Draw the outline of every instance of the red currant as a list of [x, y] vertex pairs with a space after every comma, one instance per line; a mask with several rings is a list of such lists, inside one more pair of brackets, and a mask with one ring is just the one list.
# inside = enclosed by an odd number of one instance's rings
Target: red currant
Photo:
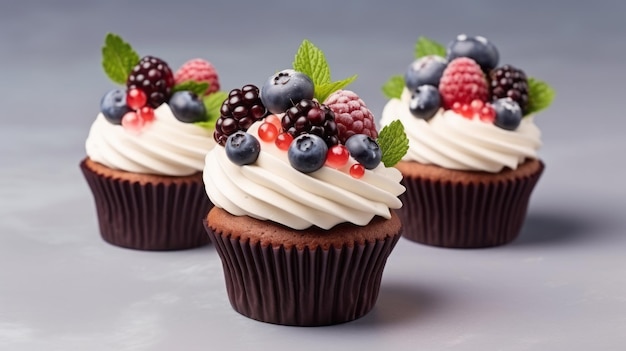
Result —
[[277, 131], [280, 131], [282, 127], [281, 120], [277, 115], [273, 114], [270, 115], [269, 115], [265, 118], [265, 122], [273, 124], [277, 129]]
[[474, 112], [470, 106], [466, 104], [463, 104], [461, 107], [459, 112], [458, 113], [464, 117], [470, 119], [472, 119], [474, 115]]
[[358, 179], [362, 178], [365, 172], [365, 169], [363, 165], [357, 163], [351, 166], [349, 172], [350, 174], [353, 178]]
[[142, 90], [138, 89], [134, 88], [136, 89], [130, 89], [127, 93], [126, 102], [128, 106], [132, 109], [136, 110], [146, 105], [147, 100], [147, 96], [146, 95]]
[[348, 161], [350, 154], [348, 150], [344, 145], [339, 144], [329, 148], [327, 154], [326, 165], [335, 168], [340, 168], [345, 165]]
[[276, 140], [278, 134], [278, 130], [274, 124], [266, 122], [263, 122], [259, 127], [258, 132], [259, 138], [263, 141], [268, 142], [272, 142]]
[[278, 134], [275, 140], [275, 143], [277, 147], [281, 150], [286, 151], [288, 150], [290, 145], [294, 138], [288, 133], [281, 133], [279, 134]]
[[494, 123], [496, 116], [496, 112], [492, 105], [490, 104], [486, 104], [480, 111], [479, 115], [482, 122]]
[[138, 112], [138, 115], [142, 118], [145, 123], [150, 123], [154, 121], [155, 117], [154, 110], [152, 107], [148, 106], [143, 106], [145, 107], [140, 108]]
[[131, 111], [126, 113], [123, 117], [121, 121], [122, 126], [127, 130], [134, 133], [139, 134], [144, 126], [144, 121], [140, 115], [135, 112]]
[[480, 113], [481, 109], [485, 106], [484, 102], [478, 99], [474, 99], [470, 104], [471, 109], [476, 113]]

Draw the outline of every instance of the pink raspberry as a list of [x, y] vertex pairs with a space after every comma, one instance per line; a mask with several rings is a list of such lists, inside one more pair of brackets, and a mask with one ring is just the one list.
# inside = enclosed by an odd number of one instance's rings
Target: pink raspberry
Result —
[[347, 90], [338, 90], [332, 94], [326, 99], [324, 104], [328, 106], [335, 114], [335, 121], [337, 126], [339, 139], [342, 144], [351, 136], [357, 134], [364, 134], [369, 136], [374, 139], [378, 137], [373, 114], [366, 106], [362, 99], [354, 92]]
[[220, 89], [218, 74], [214, 66], [209, 61], [197, 58], [196, 59], [192, 59], [184, 63], [176, 72], [174, 76], [176, 85], [177, 84], [190, 80], [201, 82], [205, 82], [209, 83], [209, 87], [205, 93], [207, 95], [217, 91]]
[[447, 109], [451, 109], [455, 102], [462, 104], [470, 104], [473, 100], [488, 101], [488, 97], [489, 93], [486, 78], [479, 65], [472, 59], [465, 57], [460, 57], [451, 61], [443, 72], [439, 85], [439, 90], [442, 100], [443, 107]]

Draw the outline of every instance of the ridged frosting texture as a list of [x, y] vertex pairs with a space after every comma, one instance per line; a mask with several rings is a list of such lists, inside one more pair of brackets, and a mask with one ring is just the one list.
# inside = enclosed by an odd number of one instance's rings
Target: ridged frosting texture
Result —
[[482, 122], [477, 118], [471, 120], [457, 114], [451, 110], [440, 109], [435, 116], [428, 121], [414, 117], [409, 110], [410, 92], [405, 87], [401, 99], [392, 99], [385, 105], [382, 115], [381, 124], [386, 125], [395, 120], [399, 120], [403, 123], [409, 142], [409, 150], [402, 160], [419, 162], [425, 164], [432, 164], [445, 168], [459, 170], [483, 171], [495, 173], [499, 172], [505, 167], [515, 169], [528, 158], [533, 159], [537, 158], [537, 151], [541, 145], [541, 133], [539, 129], [534, 123], [533, 116], [524, 117], [519, 127], [513, 131], [506, 130], [498, 127], [491, 123]]
[[89, 158], [110, 168], [135, 173], [142, 173], [171, 176], [187, 176], [203, 170], [206, 153], [216, 145], [209, 131], [193, 124], [180, 122], [175, 118], [167, 104], [163, 104], [155, 110], [155, 120], [144, 128], [139, 134], [128, 131], [120, 125], [115, 125], [107, 121], [103, 115], [99, 114], [91, 127], [86, 142], [86, 151]]
[[299, 230], [314, 226], [329, 229], [340, 223], [347, 222], [364, 226], [376, 215], [386, 218], [391, 218], [390, 209], [400, 208], [402, 204], [398, 196], [406, 190], [400, 183], [402, 176], [396, 168], [386, 168], [381, 164], [373, 170], [367, 170], [362, 178], [356, 179], [350, 176], [347, 170], [355, 161], [351, 159], [341, 170], [325, 166], [315, 172], [304, 174], [291, 167], [287, 157], [287, 152], [279, 149], [272, 143], [263, 142], [258, 137], [257, 130], [261, 122], [257, 122], [246, 131], [255, 136], [261, 142], [261, 151], [256, 162], [249, 165], [239, 166], [231, 162], [226, 155], [224, 147], [218, 146], [206, 155], [204, 173], [204, 181], [207, 193], [213, 204], [236, 216], [245, 215], [262, 220], [269, 220]]

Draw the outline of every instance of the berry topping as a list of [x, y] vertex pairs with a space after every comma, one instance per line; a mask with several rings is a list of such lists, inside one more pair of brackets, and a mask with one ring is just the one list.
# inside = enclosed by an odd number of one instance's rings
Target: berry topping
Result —
[[469, 104], [473, 100], [477, 99], [483, 101], [488, 101], [488, 86], [485, 77], [478, 64], [472, 59], [465, 57], [461, 57], [455, 59], [450, 62], [444, 72], [439, 85], [439, 91], [441, 95], [443, 108], [450, 109], [456, 101], [462, 104]]
[[349, 151], [344, 145], [338, 144], [328, 149], [327, 157], [325, 164], [328, 166], [335, 168], [340, 168], [344, 166], [348, 162], [350, 155]]
[[325, 164], [328, 148], [324, 140], [320, 137], [314, 134], [302, 134], [293, 140], [288, 150], [288, 158], [292, 167], [303, 173], [308, 173], [313, 172], [321, 168]]
[[324, 104], [334, 112], [338, 133], [339, 142], [344, 143], [347, 139], [356, 134], [364, 134], [376, 139], [378, 135], [376, 128], [373, 114], [367, 107], [361, 98], [354, 92], [347, 90], [338, 90], [329, 96], [326, 100]]
[[365, 173], [365, 169], [363, 165], [357, 163], [357, 164], [352, 165], [349, 170], [350, 175], [354, 178], [357, 179], [359, 179], [363, 177]]
[[217, 143], [224, 146], [228, 137], [237, 131], [246, 131], [256, 121], [262, 118], [266, 115], [266, 110], [259, 96], [259, 89], [253, 85], [247, 85], [239, 89], [234, 89], [229, 93], [228, 97], [223, 103], [220, 110], [220, 116], [215, 125], [214, 138]]
[[277, 135], [275, 142], [275, 144], [280, 150], [287, 151], [289, 148], [291, 144], [294, 139], [292, 135], [288, 133], [284, 132]]
[[438, 86], [443, 72], [447, 65], [447, 62], [445, 58], [435, 55], [430, 55], [419, 58], [410, 64], [404, 76], [405, 86], [411, 91], [413, 91], [422, 85], [427, 85]]
[[484, 72], [488, 72], [497, 66], [499, 58], [499, 54], [495, 45], [482, 36], [469, 37], [464, 34], [460, 34], [456, 39], [449, 43], [447, 50], [447, 58], [449, 62], [460, 57], [465, 57], [473, 59], [481, 68]]
[[367, 169], [373, 169], [377, 167], [381, 161], [382, 156], [382, 152], [377, 142], [369, 136], [362, 134], [358, 134], [351, 137], [346, 141], [345, 145], [352, 157]]
[[170, 108], [175, 117], [180, 121], [186, 123], [192, 123], [204, 120], [206, 116], [206, 109], [204, 103], [195, 93], [188, 91], [178, 91], [172, 95], [169, 101]]
[[260, 139], [265, 142], [274, 142], [276, 139], [278, 135], [278, 129], [273, 123], [269, 122], [266, 121], [259, 126], [258, 133]]
[[277, 130], [281, 130], [282, 126], [280, 117], [274, 114], [270, 114], [272, 115], [268, 115], [265, 119], [265, 122], [273, 124], [276, 128]]
[[167, 63], [158, 58], [151, 56], [145, 56], [134, 67], [128, 78], [126, 83], [128, 90], [135, 89], [141, 89], [147, 96], [149, 106], [156, 108], [160, 105], [168, 100], [171, 94], [172, 87], [174, 86], [174, 78], [170, 68]]
[[469, 104], [462, 104], [457, 102], [453, 104], [452, 110], [458, 114], [464, 117], [469, 119], [473, 119], [477, 117], [484, 122], [493, 123], [495, 118], [495, 111], [492, 105], [484, 102], [480, 100], [474, 100]]
[[199, 58], [193, 59], [186, 62], [178, 69], [174, 75], [175, 84], [180, 84], [187, 81], [204, 82], [208, 83], [209, 85], [207, 89], [202, 95], [208, 95], [219, 90], [220, 89], [219, 78], [214, 65], [207, 61]]
[[258, 158], [260, 151], [260, 142], [252, 135], [242, 131], [238, 131], [228, 137], [225, 147], [225, 151], [228, 158], [235, 164], [240, 166], [254, 163]]
[[313, 99], [314, 95], [314, 84], [310, 77], [303, 73], [290, 69], [285, 69], [269, 77], [261, 88], [261, 98], [264, 104], [271, 113], [282, 113], [304, 99]]
[[106, 93], [101, 99], [100, 108], [103, 115], [110, 123], [120, 125], [123, 117], [130, 109], [126, 103], [126, 92], [120, 89], [115, 89]]
[[154, 109], [148, 106], [145, 106], [140, 108], [137, 112], [137, 113], [144, 122], [144, 124], [146, 124], [154, 121], [155, 117]]
[[145, 122], [141, 116], [137, 112], [131, 111], [125, 114], [121, 120], [121, 124], [126, 130], [136, 134], [139, 134], [142, 130], [145, 124]]
[[441, 98], [438, 90], [435, 86], [429, 85], [420, 85], [413, 93], [409, 105], [409, 110], [415, 117], [427, 120], [431, 119], [439, 109], [441, 105]]
[[282, 119], [282, 125], [283, 129], [295, 138], [305, 133], [309, 133], [314, 134], [320, 137], [325, 141], [327, 146], [330, 147], [339, 143], [337, 126], [335, 122], [335, 117], [333, 112], [325, 105], [320, 104], [316, 101], [307, 99], [303, 99], [294, 106], [288, 109]]
[[134, 110], [140, 109], [142, 107], [146, 105], [147, 101], [147, 97], [145, 93], [141, 90], [137, 89], [130, 89], [127, 93], [126, 99], [128, 107], [129, 107]]
[[526, 112], [528, 104], [528, 92], [529, 88], [526, 74], [521, 70], [509, 65], [505, 65], [490, 72], [491, 96], [492, 100], [508, 97], [517, 102], [522, 110], [523, 114]]
[[522, 117], [522, 111], [520, 107], [517, 102], [510, 98], [503, 98], [497, 100], [493, 102], [493, 108], [495, 111], [495, 119], [494, 124], [499, 127], [508, 130], [515, 130], [520, 125]]

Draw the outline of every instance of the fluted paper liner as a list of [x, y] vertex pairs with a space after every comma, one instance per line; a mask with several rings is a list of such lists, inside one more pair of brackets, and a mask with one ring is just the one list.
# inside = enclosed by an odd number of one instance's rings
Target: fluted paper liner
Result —
[[338, 324], [358, 319], [368, 313], [374, 306], [377, 299], [384, 267], [388, 257], [399, 238], [400, 234], [360, 245], [312, 249], [269, 245], [264, 246], [259, 242], [252, 244], [247, 240], [242, 241], [212, 230], [205, 222], [207, 231], [222, 261], [227, 291], [231, 305], [237, 312], [252, 319], [275, 324], [299, 326], [318, 326]]
[[120, 247], [143, 250], [177, 250], [193, 248], [210, 243], [202, 224], [202, 220], [212, 205], [205, 192], [201, 176], [189, 181], [168, 183], [160, 182], [142, 184], [137, 181], [126, 180], [99, 174], [90, 169], [83, 160], [80, 167], [93, 193], [101, 236], [107, 242]]
[[404, 225], [403, 236], [410, 240], [429, 245], [453, 248], [474, 248], [498, 246], [511, 242], [518, 236], [525, 218], [531, 194], [545, 166], [541, 163], [535, 173], [510, 179], [493, 181], [462, 182], [451, 180], [436, 180], [420, 177], [404, 176], [403, 183], [408, 191], [400, 196], [404, 206], [398, 211]]

